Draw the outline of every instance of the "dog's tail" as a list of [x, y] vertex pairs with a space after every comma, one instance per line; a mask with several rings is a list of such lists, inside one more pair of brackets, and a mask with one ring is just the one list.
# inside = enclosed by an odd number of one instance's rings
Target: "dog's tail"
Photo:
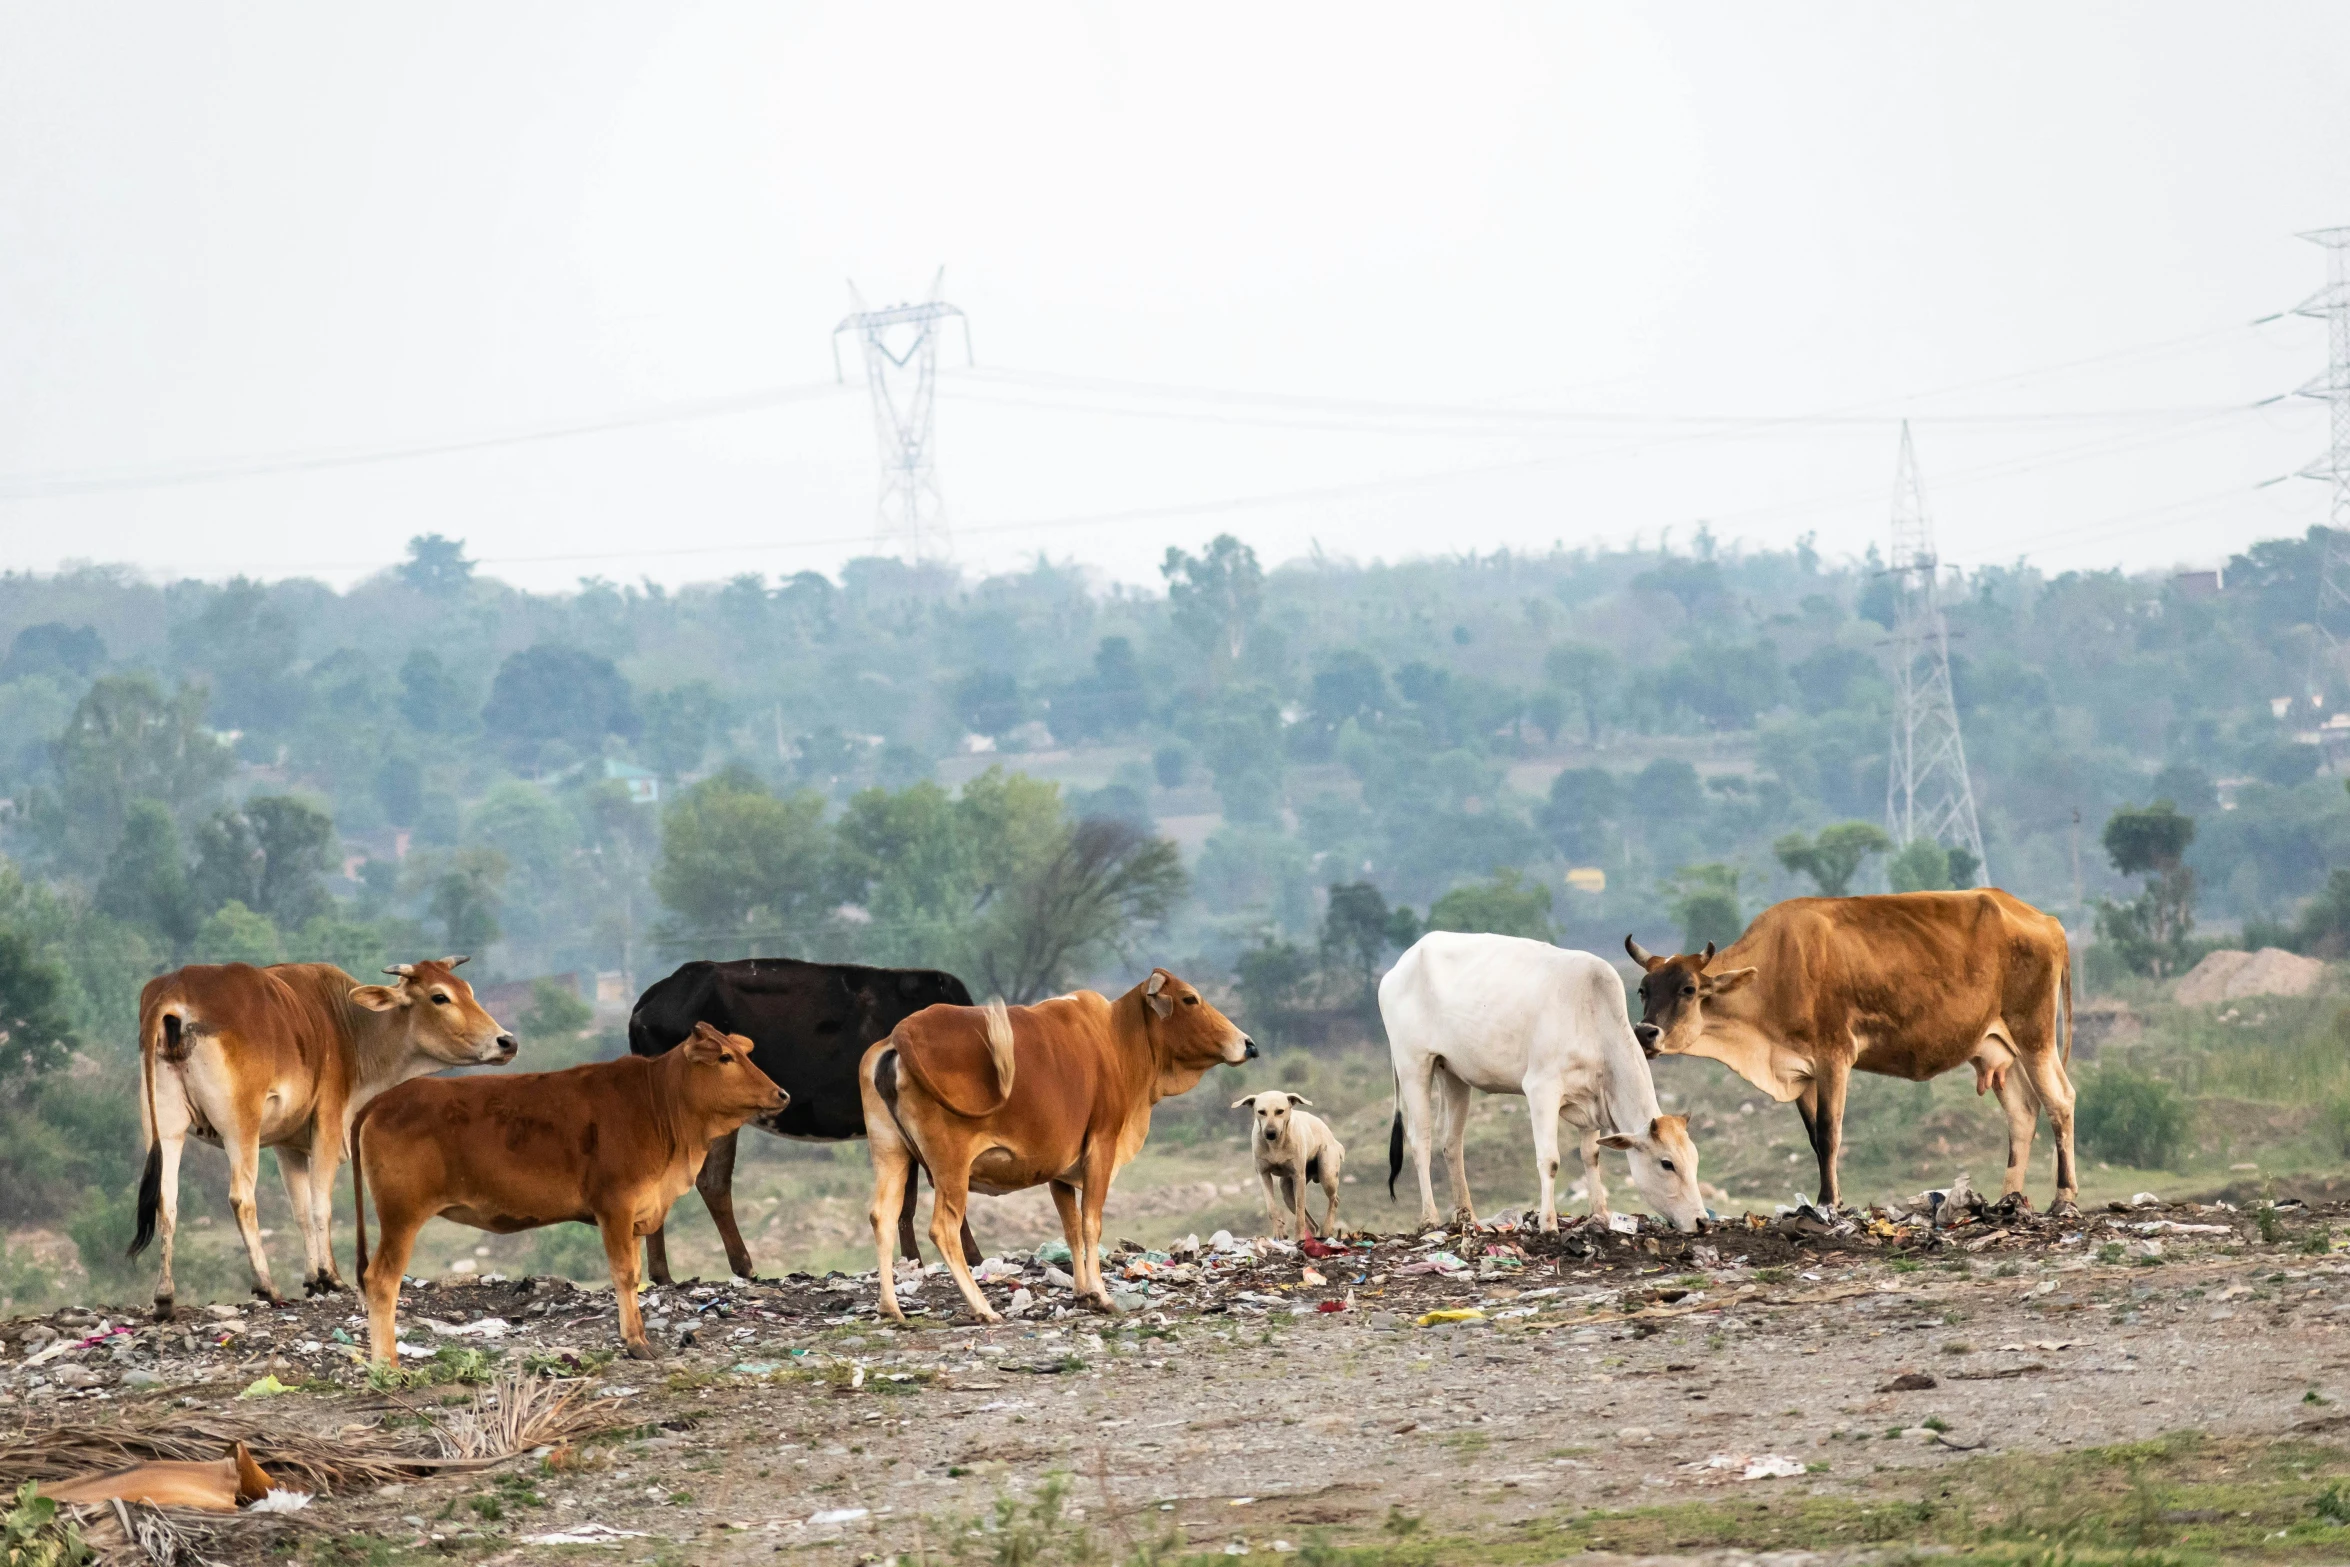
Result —
[[1402, 1169], [1405, 1144], [1404, 1128], [1400, 1098], [1400, 1074], [1396, 1078], [1396, 1106], [1392, 1122], [1389, 1143], [1390, 1178], [1389, 1183], [1390, 1196], [1393, 1201], [1397, 1181]]

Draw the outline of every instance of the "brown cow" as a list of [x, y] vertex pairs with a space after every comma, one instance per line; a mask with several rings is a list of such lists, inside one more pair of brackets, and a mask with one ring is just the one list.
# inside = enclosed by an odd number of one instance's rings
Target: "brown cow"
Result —
[[[694, 1183], [712, 1140], [782, 1112], [789, 1097], [751, 1061], [752, 1041], [700, 1023], [686, 1040], [655, 1059], [631, 1056], [554, 1072], [415, 1081], [380, 1096], [353, 1124], [353, 1161], [358, 1268], [368, 1310], [371, 1354], [379, 1364], [397, 1364], [396, 1312], [401, 1278], [420, 1228], [435, 1216], [501, 1234], [563, 1222], [593, 1223], [600, 1231], [612, 1274], [622, 1340], [632, 1358], [653, 1359], [638, 1305], [638, 1239], [659, 1227], [673, 1201]], [[366, 1185], [373, 1181], [382, 1244], [370, 1265], [365, 1224]]]
[[978, 1288], [957, 1243], [970, 1190], [1000, 1194], [1048, 1183], [1070, 1247], [1075, 1294], [1111, 1308], [1097, 1257], [1103, 1208], [1114, 1176], [1143, 1146], [1157, 1100], [1188, 1091], [1216, 1064], [1237, 1064], [1258, 1054], [1256, 1045], [1193, 988], [1160, 968], [1115, 1002], [1087, 990], [1024, 1007], [934, 1005], [905, 1020], [863, 1055], [859, 1075], [876, 1186], [870, 1215], [879, 1256], [880, 1308], [887, 1317], [903, 1322], [894, 1287], [892, 1241], [907, 1182], [918, 1164], [931, 1170], [935, 1194], [930, 1232], [972, 1312], [984, 1321], [1001, 1321]]
[[2009, 1126], [2009, 1152], [2003, 1195], [2023, 1192], [2038, 1108], [2047, 1109], [2056, 1146], [2055, 1213], [2072, 1209], [2077, 1201], [2073, 1127], [2074, 1092], [2067, 1073], [2072, 1031], [2069, 949], [2062, 923], [1999, 889], [1787, 900], [1764, 911], [1717, 961], [1711, 943], [1702, 954], [1656, 957], [1627, 936], [1626, 951], [1647, 971], [1639, 986], [1644, 1018], [1634, 1031], [1648, 1054], [1686, 1054], [1716, 1058], [1780, 1102], [1795, 1101], [1817, 1156], [1822, 1204], [1838, 1200], [1837, 1163], [1849, 1074], [1856, 1069], [1921, 1081], [1966, 1064], [1999, 1095]]
[[306, 1291], [316, 1294], [343, 1287], [330, 1245], [332, 1190], [352, 1117], [374, 1096], [403, 1081], [450, 1067], [511, 1060], [517, 1044], [477, 1003], [469, 986], [453, 972], [466, 958], [459, 956], [388, 968], [394, 985], [363, 984], [332, 964], [189, 966], [149, 981], [141, 994], [142, 1122], [148, 1142], [132, 1256], [144, 1250], [160, 1229], [163, 1250], [155, 1300], [159, 1316], [170, 1316], [176, 1294], [172, 1271], [181, 1153], [190, 1134], [224, 1148], [229, 1155], [232, 1210], [247, 1252], [257, 1296], [278, 1301], [257, 1224], [255, 1195], [260, 1149], [274, 1147], [304, 1245]]

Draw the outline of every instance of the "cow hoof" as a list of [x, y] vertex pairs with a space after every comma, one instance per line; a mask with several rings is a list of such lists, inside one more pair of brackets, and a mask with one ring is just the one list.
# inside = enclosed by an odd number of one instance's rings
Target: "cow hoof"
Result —
[[660, 1354], [648, 1341], [640, 1339], [632, 1341], [624, 1341], [624, 1352], [631, 1359], [645, 1361], [658, 1360]]
[[159, 1297], [155, 1300], [153, 1311], [154, 1319], [159, 1322], [168, 1322], [174, 1319], [175, 1311], [175, 1301], [173, 1297]]
[[273, 1307], [282, 1307], [287, 1303], [273, 1288], [257, 1286], [251, 1291], [254, 1298]]
[[2047, 1215], [2052, 1218], [2079, 1218], [2080, 1210], [2076, 1202], [2070, 1198], [2058, 1198], [2047, 1211]]

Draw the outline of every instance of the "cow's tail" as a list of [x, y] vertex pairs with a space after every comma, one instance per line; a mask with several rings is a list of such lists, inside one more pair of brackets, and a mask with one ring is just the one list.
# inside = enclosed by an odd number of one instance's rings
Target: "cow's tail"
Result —
[[355, 1280], [363, 1291], [367, 1285], [368, 1250], [362, 1130], [370, 1105], [363, 1106], [353, 1120], [350, 1135], [350, 1157], [354, 1192]]
[[2060, 994], [2062, 1014], [2062, 1062], [2069, 1069], [2073, 1046], [2073, 993], [2072, 962], [2068, 944], [2060, 977]]
[[1402, 1169], [1405, 1146], [1404, 1124], [1401, 1111], [1400, 1074], [1396, 1074], [1396, 1103], [1391, 1128], [1389, 1143], [1390, 1176], [1389, 1183], [1390, 1199], [1394, 1198], [1396, 1185]]
[[141, 1065], [144, 1130], [148, 1145], [138, 1193], [135, 1234], [126, 1251], [126, 1256], [138, 1256], [152, 1243], [156, 1235], [162, 1204], [162, 1174], [163, 1158], [155, 1094], [155, 1074], [157, 1057], [176, 1064], [187, 1059], [184, 1015], [168, 1008], [160, 1010], [153, 1033], [142, 1040]]
[[967, 1079], [950, 1084], [942, 1080], [916, 1039], [898, 1036], [897, 1058], [901, 1067], [929, 1096], [950, 1111], [965, 1118], [979, 1118], [1000, 1109], [1011, 1097], [1015, 1071], [1014, 1035], [1006, 1004], [997, 996], [982, 1007], [984, 1032], [993, 1083], [991, 1091]]

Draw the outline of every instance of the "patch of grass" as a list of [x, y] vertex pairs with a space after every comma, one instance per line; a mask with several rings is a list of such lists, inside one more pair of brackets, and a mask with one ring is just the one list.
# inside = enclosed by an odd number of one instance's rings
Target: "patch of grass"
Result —
[[557, 1353], [533, 1352], [523, 1362], [524, 1370], [531, 1375], [562, 1379], [591, 1375], [608, 1367], [616, 1359], [616, 1352], [606, 1349], [564, 1351]]
[[1898, 1274], [1906, 1274], [1921, 1271], [1923, 1263], [1907, 1258], [1895, 1258], [1888, 1261], [1889, 1270]]
[[35, 1483], [28, 1481], [19, 1487], [10, 1506], [0, 1513], [0, 1560], [12, 1567], [79, 1567], [96, 1559], [72, 1519], [61, 1516], [58, 1504], [37, 1495]]
[[371, 1364], [366, 1377], [369, 1389], [380, 1392], [404, 1390], [452, 1384], [477, 1385], [489, 1383], [498, 1373], [503, 1352], [442, 1344], [428, 1360], [403, 1368]]
[[2090, 1156], [2139, 1169], [2173, 1168], [2185, 1161], [2191, 1115], [2187, 1100], [2171, 1083], [2116, 1063], [2081, 1076], [2076, 1111], [2076, 1135], [2082, 1150]]
[[[1181, 1532], [1168, 1524], [1156, 1536], [1138, 1541], [1129, 1537], [1121, 1524], [1108, 1540], [1068, 1508], [1069, 1476], [1061, 1470], [1046, 1474], [1029, 1500], [1000, 1494], [984, 1516], [931, 1521], [930, 1537], [943, 1545], [945, 1559], [996, 1567], [1171, 1567], [1185, 1555]], [[921, 1560], [939, 1560], [926, 1552]]]
[[703, 1368], [683, 1368], [670, 1374], [666, 1380], [666, 1391], [673, 1393], [685, 1393], [723, 1385], [727, 1380], [723, 1373]]
[[2255, 1223], [2262, 1243], [2274, 1244], [2283, 1238], [2283, 1222], [2273, 1202], [2262, 1202], [2255, 1211]]

